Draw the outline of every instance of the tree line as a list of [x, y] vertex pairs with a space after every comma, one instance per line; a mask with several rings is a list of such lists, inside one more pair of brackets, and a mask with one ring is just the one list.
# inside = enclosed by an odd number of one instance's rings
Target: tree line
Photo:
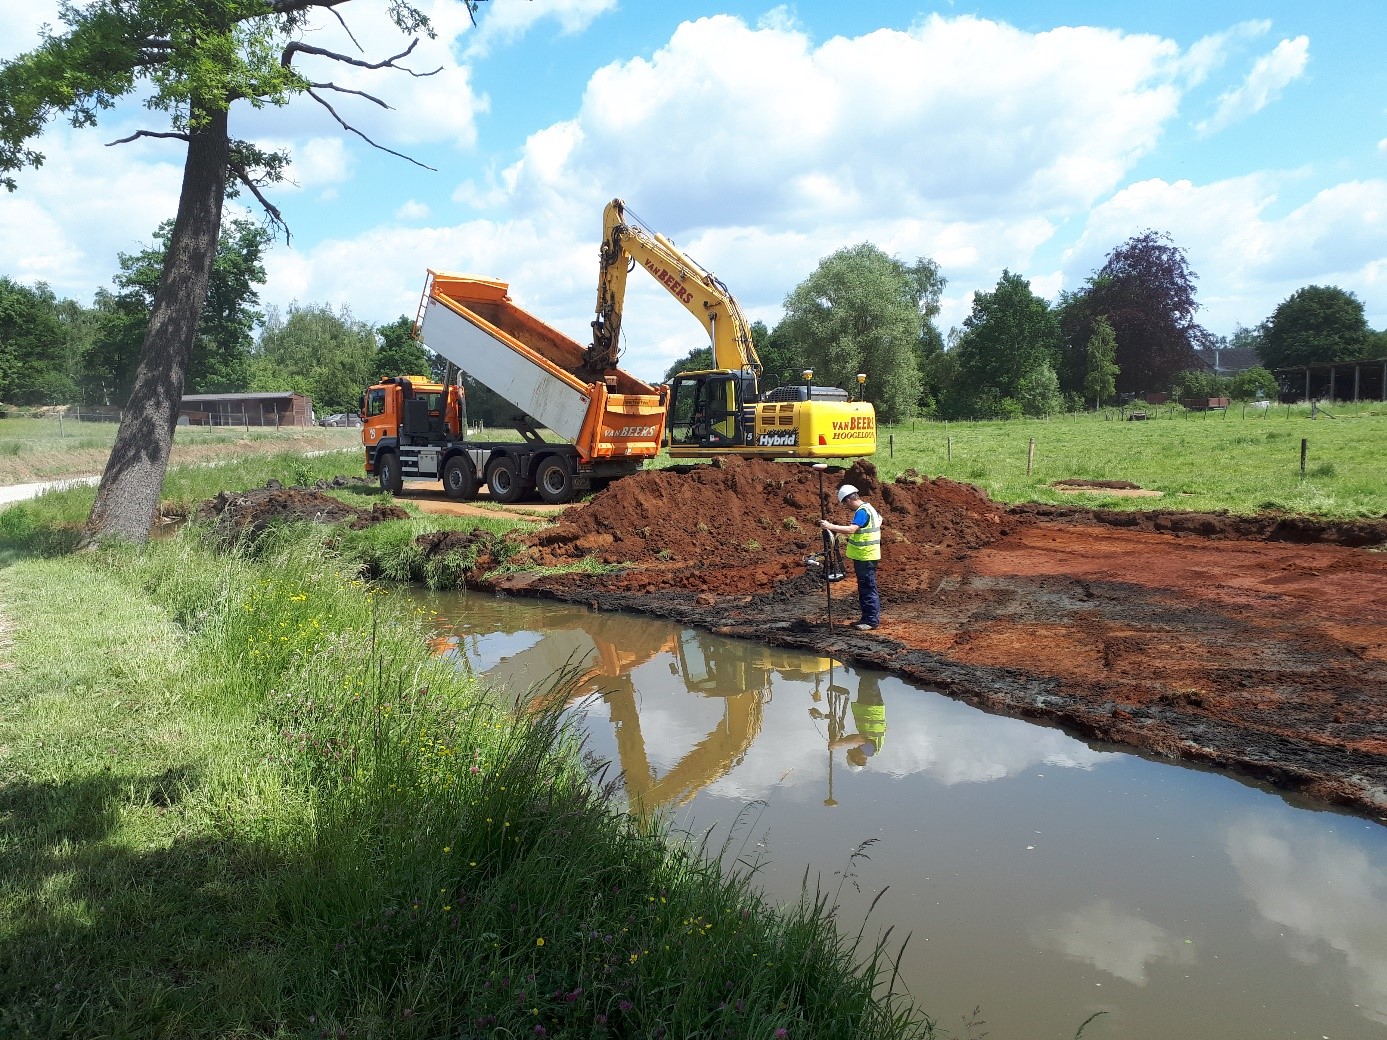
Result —
[[[759, 321], [752, 326], [753, 340], [764, 367], [763, 388], [799, 382], [805, 369], [812, 370], [814, 383], [855, 389], [859, 372], [866, 375], [865, 393], [885, 423], [920, 416], [948, 419], [999, 419], [1074, 411], [1149, 392], [1188, 396], [1274, 397], [1279, 390], [1272, 368], [1387, 357], [1387, 332], [1374, 332], [1366, 321], [1364, 305], [1351, 293], [1332, 286], [1308, 286], [1295, 292], [1256, 328], [1239, 327], [1231, 338], [1215, 337], [1197, 322], [1196, 280], [1185, 253], [1167, 234], [1149, 229], [1112, 250], [1101, 267], [1080, 286], [1052, 303], [1035, 294], [1026, 278], [1005, 270], [992, 290], [977, 292], [963, 324], [942, 337], [935, 323], [945, 282], [936, 263], [926, 257], [907, 263], [868, 243], [842, 249], [823, 259], [812, 274], [786, 296], [783, 318], [771, 329]], [[1216, 374], [1200, 354], [1237, 347], [1253, 349], [1261, 365], [1229, 377]], [[711, 352], [701, 347], [675, 362], [666, 373], [711, 367]]]
[[[798, 382], [809, 368], [816, 383], [856, 389], [858, 372], [867, 376], [864, 391], [886, 423], [919, 415], [952, 419], [989, 419], [1047, 415], [1110, 402], [1119, 395], [1153, 391], [1185, 396], [1275, 397], [1278, 388], [1268, 369], [1387, 356], [1387, 334], [1369, 329], [1361, 301], [1332, 285], [1298, 289], [1256, 328], [1240, 327], [1225, 341], [1197, 325], [1194, 280], [1183, 251], [1150, 230], [1114, 250], [1084, 285], [1051, 303], [1034, 294], [1027, 279], [1006, 270], [992, 290], [977, 293], [962, 326], [942, 337], [935, 323], [946, 279], [927, 257], [907, 264], [866, 243], [836, 251], [786, 297], [784, 315], [772, 330], [758, 321], [751, 328], [766, 388]], [[266, 279], [262, 258], [273, 238], [262, 224], [239, 218], [228, 223], [220, 237], [189, 368], [185, 393], [298, 392], [311, 398], [319, 415], [355, 410], [362, 389], [386, 375], [429, 374], [442, 379], [444, 362], [411, 337], [412, 321], [406, 315], [376, 327], [322, 303], [260, 308], [259, 289]], [[146, 249], [118, 257], [119, 271], [89, 306], [57, 296], [44, 284], [31, 287], [0, 276], [0, 401], [18, 405], [63, 404], [122, 406], [131, 392], [172, 227], [164, 224]], [[466, 376], [471, 421], [495, 426], [507, 424], [515, 408]], [[1214, 374], [1195, 352], [1216, 347], [1252, 349], [1263, 364], [1231, 377]], [[705, 346], [678, 360], [666, 374], [712, 367], [711, 351]]]

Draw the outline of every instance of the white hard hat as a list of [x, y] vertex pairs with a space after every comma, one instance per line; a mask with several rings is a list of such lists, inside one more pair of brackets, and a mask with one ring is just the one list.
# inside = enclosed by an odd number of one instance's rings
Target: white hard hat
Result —
[[838, 489], [837, 496], [838, 503], [844, 502], [848, 497], [859, 494], [858, 490], [855, 486], [848, 484], [844, 484]]

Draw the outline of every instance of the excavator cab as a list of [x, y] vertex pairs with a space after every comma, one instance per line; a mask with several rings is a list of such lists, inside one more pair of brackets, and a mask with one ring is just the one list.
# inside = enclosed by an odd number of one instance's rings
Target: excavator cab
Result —
[[755, 382], [750, 373], [727, 371], [680, 373], [672, 382], [668, 424], [669, 442], [672, 447], [692, 447], [705, 448], [734, 447], [750, 444], [754, 421], [752, 407], [755, 401]]

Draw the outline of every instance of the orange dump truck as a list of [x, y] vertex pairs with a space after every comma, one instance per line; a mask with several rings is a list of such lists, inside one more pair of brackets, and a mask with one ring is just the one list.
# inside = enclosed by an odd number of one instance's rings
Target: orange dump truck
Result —
[[468, 499], [484, 483], [494, 499], [511, 503], [533, 492], [547, 502], [566, 502], [636, 470], [660, 452], [667, 410], [663, 392], [616, 368], [591, 377], [583, 368], [586, 348], [514, 304], [503, 281], [429, 271], [414, 334], [433, 351], [516, 407], [522, 415], [516, 422], [524, 443], [472, 441], [467, 436], [462, 388], [428, 381], [427, 377], [397, 376], [369, 388], [361, 404], [367, 473], [376, 473], [384, 489], [399, 492], [405, 480], [441, 480], [449, 496]]

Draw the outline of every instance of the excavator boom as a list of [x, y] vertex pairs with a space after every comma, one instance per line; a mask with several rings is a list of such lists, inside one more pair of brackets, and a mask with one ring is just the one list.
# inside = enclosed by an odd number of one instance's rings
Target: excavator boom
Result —
[[626, 208], [622, 200], [614, 198], [604, 211], [596, 316], [592, 325], [594, 337], [586, 365], [592, 372], [603, 372], [617, 367], [622, 310], [629, 264], [637, 262], [699, 321], [710, 335], [715, 369], [753, 372], [758, 378], [762, 370], [745, 317], [724, 283], [679, 250], [670, 240], [644, 226]]

